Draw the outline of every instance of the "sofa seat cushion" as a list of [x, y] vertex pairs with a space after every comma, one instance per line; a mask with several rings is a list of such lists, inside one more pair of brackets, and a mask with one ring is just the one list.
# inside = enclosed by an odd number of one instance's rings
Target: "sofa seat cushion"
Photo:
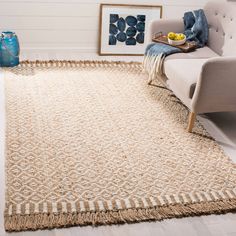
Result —
[[200, 48], [192, 52], [188, 53], [179, 53], [173, 54], [165, 58], [166, 61], [174, 59], [197, 59], [206, 58], [219, 57], [219, 55], [213, 51], [213, 50], [206, 46], [207, 47]]
[[188, 105], [189, 101], [193, 96], [195, 90], [196, 84], [201, 72], [203, 64], [208, 60], [206, 59], [173, 59], [165, 62], [165, 73], [168, 79], [168, 85], [170, 88], [176, 95], [178, 97], [186, 104], [184, 105]]

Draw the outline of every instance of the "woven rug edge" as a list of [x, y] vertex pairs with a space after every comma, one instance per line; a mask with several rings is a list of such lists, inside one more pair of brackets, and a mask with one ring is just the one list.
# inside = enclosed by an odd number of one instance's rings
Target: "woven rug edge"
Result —
[[25, 67], [60, 67], [69, 66], [67, 67], [74, 66], [120, 66], [118, 65], [124, 66], [128, 66], [140, 68], [142, 67], [142, 62], [134, 61], [118, 61], [98, 60], [31, 60], [33, 61], [27, 60], [23, 60], [25, 61], [21, 61], [19, 65], [17, 67], [11, 68], [7, 68], [10, 69]]
[[36, 230], [43, 229], [62, 228], [74, 226], [86, 226], [90, 225], [95, 226], [116, 224], [135, 223], [143, 221], [160, 221], [165, 219], [189, 217], [190, 216], [197, 216], [215, 214], [224, 214], [232, 212], [236, 212], [236, 199], [231, 199], [227, 200], [224, 200], [209, 202], [186, 204], [178, 204], [166, 206], [143, 209], [131, 209], [101, 212], [59, 213], [52, 213], [50, 214], [46, 213], [42, 214], [22, 215], [5, 216], [5, 221], [4, 223], [6, 232], [16, 232], [30, 230], [34, 231]]

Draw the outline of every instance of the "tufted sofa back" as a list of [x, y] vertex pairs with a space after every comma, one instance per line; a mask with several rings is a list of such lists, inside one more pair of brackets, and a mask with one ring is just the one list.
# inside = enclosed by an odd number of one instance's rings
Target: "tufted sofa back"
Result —
[[215, 0], [207, 3], [204, 9], [209, 25], [209, 33], [210, 31], [208, 46], [217, 53], [222, 56], [236, 56], [236, 1], [230, 0]]

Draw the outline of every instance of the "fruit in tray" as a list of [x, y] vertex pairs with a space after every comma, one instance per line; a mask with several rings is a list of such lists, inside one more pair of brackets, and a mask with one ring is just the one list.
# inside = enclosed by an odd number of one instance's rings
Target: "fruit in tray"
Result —
[[168, 43], [173, 46], [179, 46], [185, 44], [186, 40], [186, 36], [184, 34], [180, 33], [169, 32], [167, 38], [168, 36]]
[[168, 37], [170, 40], [181, 41], [179, 40], [184, 40], [186, 36], [184, 34], [180, 33], [177, 33], [171, 32], [169, 34], [168, 32]]
[[168, 33], [168, 38], [172, 40], [175, 40], [176, 34], [177, 33], [171, 32]]

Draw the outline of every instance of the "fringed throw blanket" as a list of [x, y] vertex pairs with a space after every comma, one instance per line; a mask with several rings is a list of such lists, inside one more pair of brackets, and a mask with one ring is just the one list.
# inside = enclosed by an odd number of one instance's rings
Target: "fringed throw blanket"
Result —
[[176, 53], [180, 53], [182, 51], [181, 50], [175, 47], [170, 46], [165, 44], [159, 43], [152, 43], [147, 46], [145, 53], [143, 64], [145, 71], [148, 72], [149, 76], [149, 84], [155, 78], [157, 74], [160, 75], [164, 74], [163, 73], [162, 69], [163, 67], [163, 63], [166, 57], [169, 55]]
[[10, 231], [18, 231], [60, 227], [127, 223], [208, 214], [229, 212], [236, 210], [236, 167], [204, 129], [197, 123], [193, 134], [185, 132], [188, 111], [166, 90], [157, 90], [146, 85], [146, 76], [142, 71], [141, 64], [134, 63], [84, 62], [64, 62], [23, 62], [20, 67], [5, 70], [6, 102], [6, 189], [5, 230]]
[[[156, 75], [163, 75], [163, 63], [166, 57], [172, 54], [182, 52], [180, 49], [167, 45], [159, 43], [152, 43], [147, 46], [145, 52], [143, 65], [145, 70], [149, 75], [149, 84], [154, 78], [155, 80]], [[186, 35], [187, 41], [195, 41], [198, 47], [204, 47], [208, 41], [209, 29], [207, 19], [203, 10], [201, 9], [193, 12], [185, 12], [183, 19], [184, 27], [185, 29], [183, 33]]]

